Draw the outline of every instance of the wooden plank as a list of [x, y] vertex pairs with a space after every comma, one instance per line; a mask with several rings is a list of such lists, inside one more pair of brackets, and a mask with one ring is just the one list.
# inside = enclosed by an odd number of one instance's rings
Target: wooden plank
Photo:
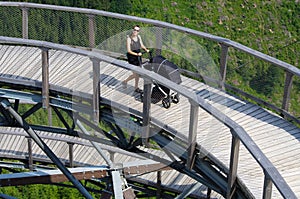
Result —
[[[68, 181], [67, 177], [59, 171], [55, 170], [53, 171], [48, 171], [28, 172], [24, 173], [8, 174], [4, 174], [0, 175], [1, 182], [1, 186], [13, 186], [30, 184], [45, 183], [58, 183]], [[72, 168], [68, 169], [70, 170], [75, 178], [79, 180], [91, 179], [98, 178], [102, 178], [108, 175], [106, 170], [102, 168], [103, 169], [97, 168]]]
[[257, 108], [257, 106], [252, 104], [244, 104], [246, 105], [236, 106], [238, 107], [230, 110], [232, 111], [228, 111], [228, 115], [235, 121], [238, 119], [243, 119], [243, 117], [247, 116], [247, 112], [252, 111]]

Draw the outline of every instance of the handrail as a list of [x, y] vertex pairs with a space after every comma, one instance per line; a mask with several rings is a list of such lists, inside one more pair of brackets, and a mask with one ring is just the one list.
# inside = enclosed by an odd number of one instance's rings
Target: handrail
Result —
[[263, 153], [243, 128], [231, 119], [221, 112], [209, 104], [203, 99], [196, 96], [196, 94], [169, 80], [164, 78], [157, 74], [139, 67], [129, 64], [126, 62], [114, 59], [110, 57], [93, 52], [63, 45], [49, 42], [16, 38], [12, 38], [0, 36], [0, 43], [4, 44], [19, 45], [24, 45], [57, 50], [61, 50], [89, 57], [91, 59], [97, 59], [109, 63], [111, 63], [119, 67], [134, 71], [140, 75], [144, 78], [156, 81], [163, 85], [168, 87], [189, 99], [191, 104], [195, 104], [205, 110], [223, 123], [230, 128], [232, 133], [234, 137], [236, 136], [244, 144], [247, 149], [263, 169], [265, 173], [272, 181], [282, 195], [286, 198], [297, 198], [293, 192], [278, 171]]
[[226, 38], [221, 37], [217, 36], [207, 33], [180, 26], [169, 23], [156, 20], [138, 17], [123, 14], [115, 13], [99, 10], [90, 9], [82, 8], [78, 8], [62, 6], [51, 5], [30, 3], [18, 2], [0, 2], [0, 6], [10, 6], [32, 8], [37, 8], [64, 11], [76, 12], [86, 14], [94, 15], [98, 15], [115, 18], [132, 21], [135, 21], [149, 24], [161, 27], [169, 28], [183, 32], [195, 35], [200, 37], [230, 46], [247, 53], [272, 64], [279, 66], [292, 73], [300, 77], [300, 69], [299, 69], [292, 65], [260, 52]]

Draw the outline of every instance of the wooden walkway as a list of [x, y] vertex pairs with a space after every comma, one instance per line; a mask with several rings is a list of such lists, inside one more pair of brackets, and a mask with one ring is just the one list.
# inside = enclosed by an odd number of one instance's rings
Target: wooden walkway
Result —
[[[153, 173], [153, 165], [158, 164], [154, 161], [148, 160], [137, 154], [131, 153], [118, 148], [104, 145], [100, 145], [102, 149], [106, 152], [108, 157], [113, 153], [114, 161], [112, 161], [120, 167], [124, 168], [124, 173], [130, 181], [141, 183], [145, 183], [149, 185], [156, 186], [157, 176], [157, 170], [162, 170], [161, 175], [162, 186], [167, 189], [176, 192], [181, 193], [187, 190], [191, 187], [198, 183], [195, 180], [185, 175], [180, 173], [175, 170], [169, 169], [164, 165], [157, 165]], [[107, 165], [103, 158], [99, 154], [91, 144], [90, 142], [84, 139], [60, 134], [55, 134], [36, 131], [39, 135], [51, 149], [60, 159], [64, 163], [68, 165], [69, 161], [69, 148], [68, 143], [73, 143], [73, 159], [75, 167], [92, 166], [97, 166], [96, 169], [99, 169], [99, 167]], [[28, 135], [23, 129], [17, 128], [0, 127], [0, 156], [9, 159], [13, 158], [26, 161], [28, 157]], [[51, 161], [41, 149], [33, 141], [32, 146], [32, 153], [35, 160], [40, 162], [51, 163]], [[207, 186], [201, 185], [199, 189], [193, 192], [193, 196], [198, 198], [206, 196]], [[217, 193], [212, 192], [211, 198], [224, 198]], [[10, 176], [3, 176], [5, 177], [0, 177], [4, 183], [8, 180]], [[139, 164], [141, 168], [139, 170]]]
[[[246, 131], [279, 171], [296, 195], [300, 198], [300, 145], [299, 141], [300, 137], [300, 129], [275, 114], [260, 107], [239, 99], [235, 97], [196, 81], [182, 76], [183, 81], [181, 85], [185, 88], [194, 92], [243, 127]], [[91, 62], [88, 58], [64, 52], [51, 50], [49, 55], [50, 59], [50, 80], [51, 86], [57, 86], [69, 89], [75, 92], [92, 93], [92, 67]], [[24, 80], [34, 82], [40, 82], [42, 78], [40, 49], [36, 48], [4, 46], [0, 46], [0, 81], [13, 81]], [[209, 114], [203, 110], [199, 110], [199, 116], [197, 138], [197, 143], [202, 146], [229, 167], [231, 139], [231, 134], [228, 128]], [[133, 81], [128, 84], [127, 88], [122, 88], [120, 82], [126, 78], [131, 72], [114, 66], [110, 64], [101, 63], [100, 74], [101, 72], [101, 95], [106, 98], [122, 104], [139, 111], [142, 111], [142, 104], [137, 94], [133, 92]], [[188, 129], [189, 119], [190, 105], [187, 99], [181, 97], [178, 104], [172, 104], [169, 109], [163, 108], [160, 102], [151, 105], [151, 116], [175, 129], [183, 136], [188, 136]], [[264, 175], [261, 169], [241, 143], [238, 170], [238, 175], [250, 190], [255, 197], [260, 198], [262, 195]], [[281, 198], [280, 194], [276, 190], [272, 192], [272, 198]], [[141, 89], [144, 81], [140, 80], [140, 87]], [[7, 139], [1, 139], [2, 142]]]

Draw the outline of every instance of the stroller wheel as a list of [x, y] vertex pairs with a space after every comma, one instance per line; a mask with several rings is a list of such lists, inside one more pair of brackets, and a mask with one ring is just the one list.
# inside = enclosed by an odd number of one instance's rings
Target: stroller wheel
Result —
[[173, 96], [172, 101], [172, 102], [176, 104], [179, 103], [179, 95], [177, 94]]
[[165, 98], [162, 100], [162, 104], [164, 108], [168, 109], [171, 105], [170, 99], [169, 98]]

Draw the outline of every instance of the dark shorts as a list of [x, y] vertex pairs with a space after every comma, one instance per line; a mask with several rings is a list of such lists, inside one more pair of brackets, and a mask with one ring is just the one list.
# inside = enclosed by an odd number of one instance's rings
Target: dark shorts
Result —
[[128, 53], [127, 52], [128, 63], [138, 66], [140, 66], [140, 60], [139, 62], [140, 57], [138, 56], [132, 55]]

